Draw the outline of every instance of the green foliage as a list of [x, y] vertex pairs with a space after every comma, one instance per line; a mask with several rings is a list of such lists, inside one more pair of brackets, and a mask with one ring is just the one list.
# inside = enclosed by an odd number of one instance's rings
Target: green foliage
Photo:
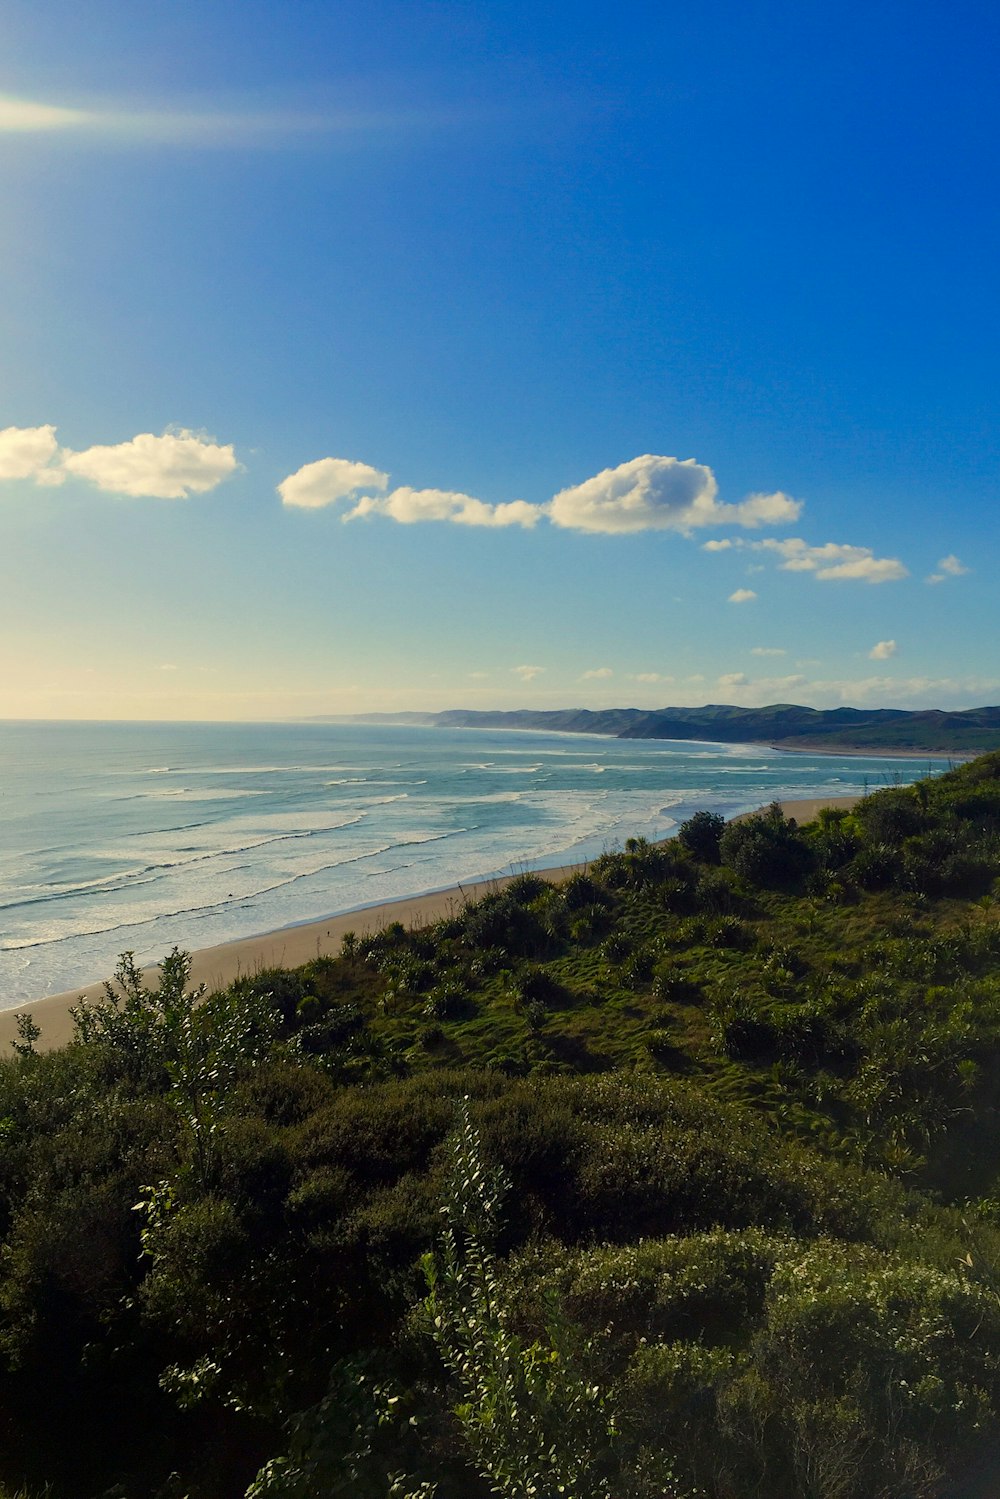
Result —
[[35, 1046], [41, 1035], [41, 1028], [28, 1010], [19, 1012], [16, 1019], [17, 1040], [11, 1042], [13, 1050], [18, 1057], [25, 1059], [35, 1054]]
[[721, 838], [719, 849], [722, 862], [749, 884], [779, 888], [797, 884], [812, 867], [813, 857], [809, 845], [798, 833], [794, 822], [786, 820], [778, 803], [774, 803], [764, 812], [729, 824]]
[[552, 1306], [543, 1335], [529, 1342], [513, 1329], [515, 1304], [508, 1298], [493, 1245], [497, 1237], [501, 1204], [511, 1185], [499, 1170], [485, 1165], [478, 1134], [465, 1107], [460, 1111], [444, 1233], [439, 1253], [426, 1255], [423, 1262], [428, 1289], [418, 1323], [432, 1341], [451, 1379], [451, 1410], [472, 1466], [489, 1484], [491, 1492], [517, 1499], [531, 1495], [565, 1494], [580, 1499], [609, 1499], [621, 1490], [615, 1482], [614, 1425], [605, 1394], [587, 1370], [592, 1361], [590, 1347], [575, 1336], [573, 1327]]
[[392, 1381], [378, 1378], [360, 1359], [338, 1363], [331, 1376], [327, 1392], [319, 1402], [292, 1418], [287, 1435], [287, 1452], [266, 1462], [246, 1492], [245, 1499], [434, 1499], [438, 1489], [434, 1483], [413, 1481], [392, 1467], [400, 1447], [411, 1449], [415, 1422], [411, 1404]]
[[1000, 1263], [1000, 753], [796, 829], [775, 808], [724, 829], [718, 847], [632, 841], [559, 887], [526, 873], [423, 933], [392, 925], [300, 970], [259, 973], [217, 996], [190, 989], [188, 959], [175, 951], [150, 986], [127, 954], [102, 1001], [77, 1012], [74, 1043], [43, 1054], [27, 1022], [0, 1076], [0, 1482], [65, 1499], [233, 1499], [412, 1496], [463, 1499], [536, 1491], [658, 1499], [682, 1489], [716, 1499], [860, 1499], [925, 1495], [998, 1431]]
[[720, 862], [720, 843], [727, 824], [724, 817], [701, 809], [689, 819], [680, 825], [677, 836], [682, 845], [686, 848], [697, 858], [706, 862], [716, 864]]

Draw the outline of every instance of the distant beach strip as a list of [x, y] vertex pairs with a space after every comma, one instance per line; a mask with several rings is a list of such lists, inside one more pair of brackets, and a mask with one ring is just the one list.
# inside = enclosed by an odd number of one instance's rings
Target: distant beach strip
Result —
[[[209, 991], [220, 990], [241, 977], [274, 968], [295, 968], [321, 956], [338, 954], [343, 936], [351, 930], [360, 936], [380, 931], [393, 922], [400, 922], [409, 929], [418, 929], [447, 917], [491, 891], [498, 890], [516, 876], [512, 875], [460, 885], [416, 896], [392, 900], [192, 952], [192, 985], [205, 984]], [[0, 1055], [10, 1054], [11, 1045], [17, 1038], [17, 1016], [28, 1012], [41, 1029], [38, 1050], [51, 1050], [66, 1044], [72, 1037], [71, 1007], [104, 997], [104, 980], [0, 1012]], [[820, 810], [829, 807], [850, 811], [861, 798], [857, 796], [784, 800], [780, 804], [785, 815], [801, 824], [814, 820]], [[585, 864], [554, 866], [536, 872], [555, 884], [568, 879]], [[158, 971], [155, 965], [143, 970], [148, 983], [154, 987]]]

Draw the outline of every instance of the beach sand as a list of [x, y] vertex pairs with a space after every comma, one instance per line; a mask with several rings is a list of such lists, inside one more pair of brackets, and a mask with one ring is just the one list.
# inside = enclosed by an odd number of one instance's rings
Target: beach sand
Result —
[[[417, 929], [460, 911], [464, 905], [506, 885], [514, 876], [460, 885], [414, 897], [408, 897], [192, 952], [192, 984], [205, 984], [210, 991], [224, 987], [236, 979], [272, 968], [294, 968], [320, 956], [338, 953], [344, 933], [352, 930], [359, 936], [375, 933], [396, 920], [409, 929]], [[16, 1021], [19, 1014], [27, 1011], [41, 1030], [37, 1049], [50, 1050], [66, 1044], [72, 1036], [71, 1005], [104, 997], [104, 981], [99, 981], [75, 990], [41, 999], [0, 1012], [0, 1056], [9, 1054], [10, 1043], [17, 1038]], [[802, 799], [781, 802], [784, 813], [801, 824], [814, 819], [822, 807], [839, 807], [849, 811], [860, 797]], [[536, 871], [542, 877], [558, 884], [586, 865], [572, 865]], [[143, 970], [147, 982], [155, 988], [157, 968]]]

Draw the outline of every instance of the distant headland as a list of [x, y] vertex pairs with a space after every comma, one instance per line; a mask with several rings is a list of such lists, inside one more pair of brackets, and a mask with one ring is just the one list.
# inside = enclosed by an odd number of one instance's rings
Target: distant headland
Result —
[[434, 713], [358, 714], [365, 722], [406, 723], [455, 728], [500, 729], [602, 734], [627, 739], [696, 740], [731, 743], [764, 743], [780, 749], [840, 753], [973, 755], [1000, 748], [1000, 707], [988, 706], [962, 711], [840, 708], [823, 710], [792, 704], [776, 704], [758, 708], [710, 704], [699, 708], [667, 707], [651, 711], [634, 708], [490, 711], [455, 709]]

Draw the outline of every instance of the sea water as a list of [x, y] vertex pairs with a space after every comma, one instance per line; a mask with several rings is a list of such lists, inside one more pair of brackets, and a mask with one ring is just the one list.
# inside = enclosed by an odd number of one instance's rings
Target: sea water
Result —
[[634, 836], [663, 838], [700, 807], [731, 815], [778, 798], [851, 795], [947, 767], [920, 760], [794, 754], [753, 746], [613, 739], [603, 736], [349, 724], [0, 723], [0, 1008], [107, 977], [122, 950], [132, 950], [141, 964], [157, 961], [174, 945], [195, 949], [404, 896], [516, 870], [592, 858]]

